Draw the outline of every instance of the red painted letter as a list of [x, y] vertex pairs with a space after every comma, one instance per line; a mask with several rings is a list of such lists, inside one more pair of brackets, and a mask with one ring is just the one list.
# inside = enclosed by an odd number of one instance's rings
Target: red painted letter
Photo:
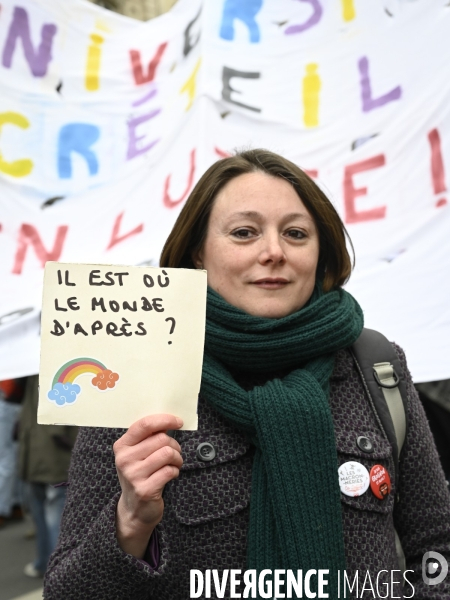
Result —
[[367, 187], [359, 188], [355, 188], [353, 182], [353, 176], [358, 173], [380, 167], [385, 164], [385, 156], [381, 154], [345, 167], [343, 187], [345, 216], [345, 223], [356, 223], [384, 218], [386, 213], [386, 206], [378, 207], [370, 210], [360, 211], [356, 211], [355, 201], [357, 197], [367, 195]]
[[113, 247], [119, 243], [132, 236], [138, 234], [142, 232], [144, 228], [144, 224], [142, 223], [132, 230], [127, 233], [120, 235], [120, 230], [122, 219], [124, 215], [124, 211], [118, 215], [114, 224], [112, 234], [107, 250], [111, 249]]
[[[441, 151], [441, 143], [439, 131], [435, 128], [429, 132], [428, 137], [431, 149], [431, 170], [434, 193], [439, 194], [446, 191], [445, 173], [444, 164]], [[447, 201], [445, 198], [441, 198], [436, 201], [436, 207], [441, 207], [447, 205]]]
[[196, 152], [194, 148], [190, 154], [190, 170], [188, 178], [188, 182], [186, 187], [183, 193], [178, 200], [172, 200], [169, 195], [169, 191], [171, 175], [168, 175], [165, 181], [163, 201], [164, 206], [168, 208], [173, 208], [185, 200], [192, 186], [194, 180], [195, 170], [195, 156]]
[[215, 147], [214, 150], [217, 155], [221, 158], [226, 158], [231, 156], [231, 154], [225, 151], [224, 151], [217, 147]]
[[47, 251], [43, 244], [38, 232], [34, 226], [27, 224], [23, 224], [19, 232], [18, 241], [18, 245], [12, 274], [21, 274], [28, 247], [31, 244], [43, 268], [47, 261], [57, 261], [60, 257], [65, 239], [68, 230], [68, 226], [64, 225], [58, 227], [53, 247], [50, 251]]
[[130, 55], [134, 77], [136, 85], [141, 85], [153, 81], [156, 69], [159, 63], [167, 45], [167, 42], [160, 44], [154, 56], [149, 64], [147, 74], [144, 75], [140, 52], [136, 50], [130, 50]]

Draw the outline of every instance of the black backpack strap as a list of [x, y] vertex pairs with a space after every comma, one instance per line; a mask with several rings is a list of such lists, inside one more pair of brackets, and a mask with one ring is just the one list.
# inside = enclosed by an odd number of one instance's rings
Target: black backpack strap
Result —
[[[399, 359], [391, 343], [380, 333], [374, 330], [364, 328], [360, 336], [352, 346], [351, 351], [371, 405], [380, 427], [385, 434], [393, 449], [396, 489], [398, 495], [399, 460], [406, 435], [407, 425], [406, 414], [407, 401], [405, 380]], [[406, 571], [406, 562], [399, 536], [394, 528], [396, 551], [401, 571]]]
[[364, 328], [360, 336], [350, 349], [352, 353], [368, 397], [381, 428], [385, 434], [393, 449], [396, 489], [398, 489], [398, 467], [400, 455], [406, 433], [407, 424], [406, 419], [406, 385], [400, 362], [392, 345], [385, 336], [374, 330]]

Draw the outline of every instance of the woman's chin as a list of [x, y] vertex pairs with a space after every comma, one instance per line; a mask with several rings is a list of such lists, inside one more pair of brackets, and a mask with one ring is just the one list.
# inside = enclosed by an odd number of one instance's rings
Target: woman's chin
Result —
[[265, 302], [253, 304], [240, 308], [249, 314], [256, 317], [279, 319], [289, 315], [298, 310], [298, 307], [291, 304], [276, 302], [269, 303]]

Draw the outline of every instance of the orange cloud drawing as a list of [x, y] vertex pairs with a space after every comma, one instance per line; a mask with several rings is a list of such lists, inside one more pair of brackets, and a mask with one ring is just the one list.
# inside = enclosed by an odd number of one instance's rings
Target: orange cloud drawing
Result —
[[92, 380], [92, 384], [97, 387], [101, 390], [105, 390], [109, 389], [114, 388], [119, 378], [118, 374], [113, 372], [109, 369], [105, 369], [107, 370], [102, 371], [95, 376]]

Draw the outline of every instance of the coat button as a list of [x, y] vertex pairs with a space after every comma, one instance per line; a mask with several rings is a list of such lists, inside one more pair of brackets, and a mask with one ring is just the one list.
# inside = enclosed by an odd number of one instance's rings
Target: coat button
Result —
[[199, 460], [206, 462], [208, 462], [214, 459], [216, 455], [216, 451], [213, 445], [209, 442], [205, 442], [198, 445], [196, 452], [196, 455]]
[[359, 449], [366, 453], [371, 453], [375, 450], [374, 449], [373, 445], [370, 439], [365, 436], [359, 436], [357, 439], [357, 445]]

